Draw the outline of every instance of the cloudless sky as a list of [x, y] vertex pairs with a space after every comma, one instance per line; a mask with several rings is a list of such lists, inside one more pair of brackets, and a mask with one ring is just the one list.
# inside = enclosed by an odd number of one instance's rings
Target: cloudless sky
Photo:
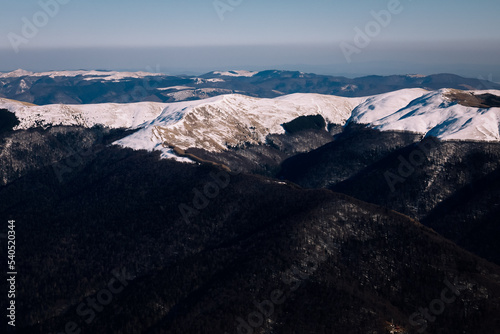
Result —
[[95, 68], [144, 70], [148, 66], [170, 71], [201, 71], [229, 66], [242, 66], [258, 68], [287, 66], [348, 74], [364, 73], [385, 74], [394, 63], [394, 72], [431, 69], [440, 72], [456, 69], [486, 76], [495, 72], [500, 62], [500, 0], [400, 0], [402, 12], [392, 16], [390, 23], [370, 39], [370, 44], [351, 56], [352, 63], [347, 62], [339, 46], [342, 41], [353, 45], [356, 26], [363, 30], [374, 19], [370, 13], [386, 9], [391, 0], [303, 0], [219, 0], [233, 9], [223, 13], [223, 21], [216, 11], [213, 0], [63, 0], [58, 13], [32, 37], [19, 46], [19, 53], [14, 52], [8, 38], [9, 32], [22, 36], [23, 18], [31, 22], [42, 9], [40, 3], [50, 3], [58, 0], [0, 0], [0, 71], [8, 71], [19, 67], [33, 70]]

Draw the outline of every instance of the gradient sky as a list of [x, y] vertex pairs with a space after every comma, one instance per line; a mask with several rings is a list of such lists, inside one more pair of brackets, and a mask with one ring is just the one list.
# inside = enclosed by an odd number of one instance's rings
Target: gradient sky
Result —
[[348, 1], [320, 0], [299, 1], [295, 0], [220, 0], [220, 3], [240, 3], [224, 13], [222, 21], [215, 8], [213, 0], [59, 0], [68, 4], [60, 5], [58, 13], [32, 37], [26, 38], [26, 43], [19, 44], [19, 53], [14, 52], [8, 37], [12, 33], [22, 37], [23, 17], [31, 22], [42, 9], [40, 2], [49, 3], [58, 0], [0, 0], [2, 10], [0, 14], [0, 72], [21, 68], [37, 71], [55, 69], [118, 69], [145, 70], [153, 67], [163, 72], [203, 72], [216, 69], [240, 69], [286, 68], [333, 74], [357, 75], [368, 74], [452, 72], [470, 76], [491, 76], [500, 82], [500, 0], [400, 0], [402, 12], [392, 16], [390, 24], [370, 38], [370, 44], [351, 56], [352, 63], [348, 63], [339, 46], [341, 42], [353, 44], [356, 26], [363, 30], [374, 19], [370, 13], [386, 9], [391, 0]]

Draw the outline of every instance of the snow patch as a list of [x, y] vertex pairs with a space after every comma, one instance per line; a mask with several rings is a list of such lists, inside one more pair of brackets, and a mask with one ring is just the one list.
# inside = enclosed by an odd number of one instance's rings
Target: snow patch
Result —
[[230, 77], [252, 77], [259, 72], [240, 70], [236, 70], [238, 71], [227, 71], [223, 72], [221, 71], [217, 71], [213, 72], [213, 74]]
[[161, 91], [170, 90], [175, 90], [179, 91], [182, 90], [191, 90], [195, 89], [194, 87], [184, 86], [169, 86], [171, 87], [166, 87], [158, 88], [156, 89]]

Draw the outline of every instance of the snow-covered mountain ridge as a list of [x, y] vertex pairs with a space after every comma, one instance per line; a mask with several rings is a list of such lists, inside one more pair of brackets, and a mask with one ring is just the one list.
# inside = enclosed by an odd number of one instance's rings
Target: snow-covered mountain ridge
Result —
[[20, 122], [16, 129], [27, 129], [37, 127], [47, 127], [59, 125], [91, 127], [99, 125], [111, 128], [121, 128], [134, 129], [145, 122], [155, 118], [161, 114], [168, 104], [164, 103], [146, 102], [123, 104], [112, 103], [81, 105], [68, 105], [62, 104], [39, 106], [11, 100], [0, 98], [0, 108], [7, 109], [15, 113]]
[[[354, 109], [349, 122], [365, 124], [382, 131], [393, 130], [415, 132], [445, 140], [466, 140], [489, 141], [500, 141], [500, 108], [496, 107], [488, 108], [479, 108], [463, 105], [449, 96], [456, 90], [443, 89], [418, 96], [417, 91], [412, 97], [409, 93], [394, 92], [371, 97]], [[488, 94], [500, 96], [500, 91], [496, 90], [463, 92], [470, 95]], [[413, 99], [408, 102], [409, 95]]]
[[0, 73], [0, 78], [12, 78], [28, 76], [35, 77], [48, 77], [52, 78], [59, 77], [71, 77], [84, 76], [86, 80], [119, 80], [127, 78], [141, 78], [155, 76], [162, 76], [165, 74], [159, 73], [154, 73], [141, 71], [137, 72], [129, 72], [107, 71], [98, 71], [94, 70], [90, 71], [85, 70], [71, 71], [61, 71], [39, 72], [32, 72], [20, 69], [14, 71], [6, 73]]
[[[249, 144], [265, 144], [268, 134], [281, 134], [285, 132], [282, 124], [301, 116], [320, 115], [330, 124], [344, 125], [350, 123], [363, 124], [382, 131], [395, 130], [420, 133], [424, 136], [435, 136], [443, 140], [461, 140], [500, 141], [500, 107], [478, 108], [462, 105], [449, 96], [453, 90], [446, 89], [431, 91], [416, 88], [401, 90], [363, 98], [349, 98], [316, 94], [294, 94], [272, 99], [256, 98], [237, 94], [223, 95], [203, 100], [171, 103], [146, 102], [125, 104], [110, 103], [85, 105], [53, 105], [37, 106], [0, 98], [0, 107], [15, 113], [20, 122], [16, 129], [26, 129], [39, 126], [46, 127], [54, 125], [76, 125], [88, 127], [99, 125], [112, 128], [138, 129], [135, 133], [116, 142], [120, 146], [136, 149], [161, 150], [166, 157], [173, 157], [172, 151], [164, 146], [174, 146], [183, 150], [194, 147], [218, 153], [232, 147], [242, 147]], [[500, 90], [474, 91], [475, 94], [489, 94], [500, 97]]]
[[153, 138], [154, 146], [164, 143], [184, 149], [191, 147], [203, 148], [209, 151], [222, 151], [230, 147], [236, 147], [248, 144], [260, 144], [265, 143], [267, 135], [286, 132], [281, 125], [301, 116], [321, 114], [329, 124], [344, 124], [349, 117], [352, 111], [362, 100], [358, 98], [344, 98], [311, 94], [293, 94], [281, 98], [269, 99], [261, 99], [238, 95], [226, 95], [213, 98], [204, 101], [175, 103], [171, 104], [153, 121], [134, 134], [118, 142], [122, 146], [137, 147], [143, 144], [145, 138]]

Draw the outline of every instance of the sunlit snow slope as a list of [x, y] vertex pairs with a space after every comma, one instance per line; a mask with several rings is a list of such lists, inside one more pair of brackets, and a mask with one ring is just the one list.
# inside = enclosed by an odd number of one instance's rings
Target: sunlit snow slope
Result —
[[[418, 90], [393, 92], [372, 97], [355, 108], [349, 121], [357, 123], [367, 124], [371, 127], [382, 131], [391, 130], [407, 131], [419, 133], [424, 135], [437, 137], [443, 140], [461, 140], [500, 141], [500, 108], [478, 108], [461, 105], [447, 95], [454, 90], [442, 89], [437, 91], [429, 92], [419, 97]], [[474, 94], [480, 94], [487, 93], [500, 96], [500, 91], [490, 90], [488, 91], [475, 91]]]
[[153, 119], [160, 115], [164, 109], [168, 104], [164, 103], [146, 102], [123, 104], [110, 103], [81, 105], [68, 105], [62, 104], [38, 106], [11, 100], [0, 98], [0, 108], [5, 108], [15, 113], [20, 122], [16, 129], [26, 129], [36, 127], [46, 127], [58, 125], [80, 126], [89, 127], [100, 125], [111, 128], [123, 128], [134, 129], [145, 122]]
[[352, 110], [364, 99], [356, 98], [346, 98], [313, 94], [295, 94], [273, 99], [261, 99], [238, 95], [224, 95], [201, 101], [175, 103], [168, 105], [159, 117], [136, 133], [116, 143], [124, 146], [138, 148], [145, 144], [146, 138], [155, 138], [148, 144], [148, 148], [164, 143], [183, 149], [194, 147], [202, 148], [211, 151], [221, 151], [230, 147], [235, 147], [247, 144], [259, 144], [264, 143], [268, 134], [285, 133], [282, 124], [304, 115], [322, 115], [328, 123], [337, 124], [343, 124], [350, 117]]

